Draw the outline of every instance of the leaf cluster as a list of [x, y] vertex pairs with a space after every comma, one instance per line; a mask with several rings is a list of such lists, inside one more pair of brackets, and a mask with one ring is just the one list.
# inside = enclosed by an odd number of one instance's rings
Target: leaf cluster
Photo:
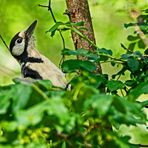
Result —
[[[62, 55], [69, 58], [68, 60], [64, 60], [61, 66], [64, 72], [73, 76], [70, 82], [71, 90], [65, 90], [54, 87], [49, 80], [44, 80], [36, 81], [33, 83], [26, 83], [22, 81], [15, 81], [16, 84], [0, 87], [0, 147], [26, 147], [30, 148], [51, 147], [63, 147], [61, 148], [71, 147], [118, 147], [122, 148], [139, 147], [129, 142], [131, 137], [127, 136], [123, 136], [118, 133], [118, 130], [121, 125], [134, 126], [138, 124], [145, 124], [147, 120], [145, 113], [143, 112], [143, 108], [148, 105], [148, 101], [141, 102], [137, 102], [138, 97], [143, 94], [148, 94], [148, 58], [146, 53], [147, 45], [138, 47], [143, 47], [143, 51], [136, 50], [132, 44], [139, 45], [143, 40], [137, 31], [133, 33], [135, 34], [127, 37], [130, 42], [128, 49], [122, 43], [125, 53], [119, 58], [115, 58], [111, 49], [99, 48], [95, 45], [96, 49], [94, 53], [85, 49], [79, 49], [75, 50], [64, 48], [62, 51]], [[92, 42], [80, 32], [83, 27], [83, 22], [75, 23], [69, 23], [55, 22], [55, 25], [49, 29], [52, 37], [58, 29], [63, 31], [68, 30], [72, 30], [90, 43]], [[111, 63], [112, 67], [115, 68], [119, 65], [122, 68], [109, 79], [109, 74], [100, 74], [96, 72], [98, 62], [99, 63]], [[148, 16], [141, 15], [143, 22], [134, 24], [128, 24], [126, 27], [138, 25], [140, 30], [146, 37], [147, 35]], [[124, 81], [119, 78], [127, 72], [130, 74], [130, 77]], [[85, 57], [85, 60], [77, 59], [77, 56]], [[62, 26], [64, 28], [58, 28]]]

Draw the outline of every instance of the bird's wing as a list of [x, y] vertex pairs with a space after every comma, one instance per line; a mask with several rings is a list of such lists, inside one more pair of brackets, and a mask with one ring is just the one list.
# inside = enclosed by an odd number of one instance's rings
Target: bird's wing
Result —
[[65, 74], [54, 64], [47, 58], [44, 56], [40, 54], [39, 53], [37, 57], [37, 54], [36, 57], [40, 58], [44, 61], [43, 62], [37, 63], [28, 63], [26, 66], [31, 69], [37, 71], [43, 79], [47, 79], [51, 81], [54, 86], [62, 87], [65, 88], [67, 84], [66, 77], [65, 79]]

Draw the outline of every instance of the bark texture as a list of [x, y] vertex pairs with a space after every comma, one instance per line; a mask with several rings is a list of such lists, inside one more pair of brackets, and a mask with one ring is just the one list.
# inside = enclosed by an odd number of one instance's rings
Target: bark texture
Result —
[[[69, 17], [71, 22], [78, 22], [82, 21], [84, 22], [84, 26], [86, 29], [81, 31], [83, 34], [93, 42], [96, 43], [93, 29], [90, 13], [89, 8], [88, 1], [86, 0], [66, 0], [68, 12]], [[86, 49], [90, 51], [94, 51], [95, 49], [95, 47], [75, 33], [73, 31], [72, 36], [74, 43], [76, 49], [82, 48]], [[99, 64], [97, 70], [99, 72], [101, 72], [101, 68]], [[82, 59], [81, 57], [77, 57], [80, 59], [80, 58]]]
[[[95, 39], [93, 29], [90, 15], [89, 8], [87, 0], [66, 0], [67, 4], [68, 12], [70, 19], [71, 22], [78, 22], [83, 21], [84, 23], [84, 27], [88, 30], [83, 30], [83, 34], [86, 35], [89, 39], [95, 43]], [[75, 33], [73, 33], [72, 36], [74, 41], [75, 47], [76, 49], [80, 48], [84, 48], [90, 50], [94, 50], [94, 47], [88, 43], [88, 42], [81, 38]]]

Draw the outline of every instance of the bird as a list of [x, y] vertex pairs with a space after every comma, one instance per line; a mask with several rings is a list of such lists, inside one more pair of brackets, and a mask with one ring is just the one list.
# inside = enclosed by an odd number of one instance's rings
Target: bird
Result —
[[64, 88], [66, 88], [67, 84], [67, 79], [66, 81], [65, 75], [60, 68], [59, 68], [46, 57], [39, 52], [36, 48], [34, 35], [34, 31], [36, 27], [37, 23], [37, 20], [35, 20], [27, 29], [19, 32], [13, 37], [10, 43], [9, 49], [11, 54], [19, 63], [20, 64], [22, 77], [25, 79], [30, 78], [34, 80], [50, 80], [53, 86]]

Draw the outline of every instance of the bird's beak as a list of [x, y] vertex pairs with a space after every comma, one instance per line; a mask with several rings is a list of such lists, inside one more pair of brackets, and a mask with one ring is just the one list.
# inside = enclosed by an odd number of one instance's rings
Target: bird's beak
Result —
[[35, 20], [28, 28], [26, 31], [26, 35], [29, 39], [31, 37], [33, 33], [37, 23], [37, 20]]

